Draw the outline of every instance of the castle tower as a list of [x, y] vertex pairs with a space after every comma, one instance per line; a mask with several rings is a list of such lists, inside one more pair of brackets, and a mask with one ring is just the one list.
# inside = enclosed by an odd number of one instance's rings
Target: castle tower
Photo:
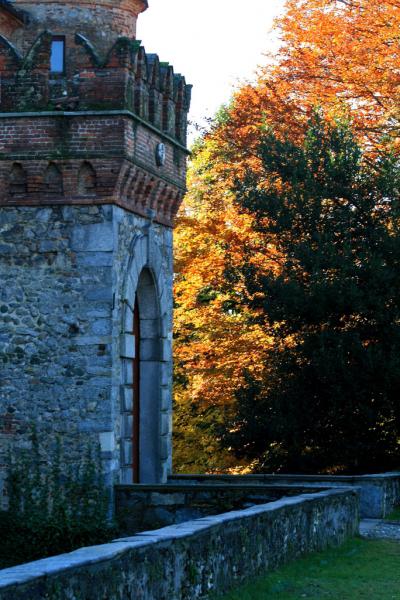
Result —
[[32, 41], [32, 37], [42, 32], [44, 27], [56, 35], [65, 36], [69, 43], [77, 31], [86, 36], [93, 43], [104, 44], [104, 49], [109, 50], [106, 45], [123, 36], [132, 39], [136, 38], [136, 24], [138, 15], [146, 9], [148, 5], [147, 0], [98, 0], [94, 2], [90, 0], [71, 0], [67, 1], [55, 0], [2, 0], [0, 4], [4, 6], [3, 13], [8, 10], [9, 16], [13, 13], [15, 17], [21, 16], [25, 26], [21, 28], [16, 25], [16, 19], [12, 25], [10, 17], [2, 16], [2, 22], [8, 22], [11, 29], [5, 30], [16, 43], [28, 44]]
[[36, 424], [42, 446], [51, 445], [56, 434], [67, 440], [71, 462], [78, 458], [87, 442], [100, 443], [102, 460], [110, 482], [164, 482], [171, 468], [172, 292], [172, 225], [185, 190], [186, 126], [191, 89], [172, 67], [146, 52], [136, 38], [136, 18], [147, 6], [146, 0], [38, 0], [0, 0], [0, 460], [8, 445], [26, 447], [29, 424]]

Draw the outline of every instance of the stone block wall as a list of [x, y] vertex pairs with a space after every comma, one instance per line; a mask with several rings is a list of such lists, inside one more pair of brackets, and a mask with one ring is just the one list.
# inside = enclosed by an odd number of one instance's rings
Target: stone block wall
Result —
[[303, 554], [339, 544], [358, 532], [358, 497], [356, 491], [346, 489], [307, 494], [241, 510], [204, 518], [122, 539], [106, 545], [82, 549], [71, 553], [0, 571], [0, 600], [36, 600], [53, 599], [96, 600], [103, 597], [109, 600], [191, 600], [211, 598], [216, 593], [222, 593]]
[[[29, 448], [29, 425], [35, 423], [41, 444], [50, 449], [57, 434], [64, 438], [68, 459], [76, 465], [84, 445], [99, 442], [108, 483], [133, 481], [152, 482], [164, 482], [171, 469], [172, 225], [185, 191], [187, 116], [192, 88], [172, 66], [146, 51], [136, 37], [136, 17], [147, 8], [147, 0], [16, 0], [0, 3], [0, 361], [3, 365], [0, 384], [0, 435], [7, 435], [14, 449]], [[0, 465], [5, 462], [0, 448]]]
[[[158, 316], [152, 323], [154, 333], [143, 334], [143, 357], [150, 340], [155, 344], [155, 356], [146, 356], [143, 368], [158, 376], [152, 397], [153, 420], [146, 439], [149, 445], [142, 452], [152, 451], [147, 480], [160, 481], [170, 473], [170, 453], [172, 301], [172, 230], [114, 206], [7, 207], [0, 211], [0, 433], [15, 448], [28, 446], [29, 424], [36, 423], [41, 443], [49, 448], [58, 434], [70, 444], [69, 460], [75, 461], [89, 441], [100, 443], [104, 465], [109, 481], [130, 481], [119, 474], [129, 462], [123, 440], [132, 436], [124, 402], [132, 386], [129, 366], [131, 358], [124, 351], [122, 342], [129, 329], [133, 306], [141, 272], [147, 270], [157, 303]], [[149, 418], [144, 406], [144, 418]]]

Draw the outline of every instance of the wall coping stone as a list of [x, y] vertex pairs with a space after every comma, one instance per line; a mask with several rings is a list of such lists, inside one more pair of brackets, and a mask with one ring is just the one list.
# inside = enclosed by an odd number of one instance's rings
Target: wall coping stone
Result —
[[335, 488], [347, 486], [356, 486], [360, 488], [360, 509], [362, 518], [385, 518], [400, 502], [400, 471], [390, 471], [390, 472], [355, 475], [289, 474], [278, 474], [228, 475], [224, 474], [216, 475], [193, 474], [189, 475], [173, 475], [169, 477], [168, 484], [195, 485], [214, 485], [218, 487], [224, 485], [252, 484], [256, 486], [272, 485], [279, 486], [285, 486], [296, 485], [300, 488], [316, 486]]
[[317, 489], [320, 491], [325, 491], [332, 488], [329, 486], [322, 486], [316, 482], [310, 482], [303, 485], [296, 483], [262, 483], [256, 486], [253, 484], [241, 483], [237, 484], [228, 482], [214, 483], [187, 483], [184, 482], [175, 484], [170, 483], [164, 484], [117, 484], [113, 487], [119, 491], [143, 492], [168, 494], [169, 493], [188, 493], [206, 491], [206, 492], [227, 490], [234, 491], [251, 491], [257, 493], [261, 490], [272, 490], [312, 489]]
[[343, 481], [368, 480], [379, 480], [396, 478], [400, 478], [400, 471], [394, 471], [385, 473], [354, 475], [329, 475], [307, 474], [303, 475], [299, 474], [267, 474], [231, 475], [224, 474], [218, 475], [190, 474], [192, 475], [180, 474], [170, 476], [169, 479], [172, 482], [178, 481], [193, 480], [195, 485], [195, 480], [212, 479], [212, 478], [230, 481], [236, 479], [247, 478], [250, 482], [251, 480], [274, 479], [278, 480], [292, 479], [295, 481], [330, 481]]

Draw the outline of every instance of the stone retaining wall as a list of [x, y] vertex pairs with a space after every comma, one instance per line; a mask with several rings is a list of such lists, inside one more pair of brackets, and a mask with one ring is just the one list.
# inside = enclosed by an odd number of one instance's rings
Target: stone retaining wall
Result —
[[232, 485], [228, 483], [216, 484], [188, 484], [183, 483], [176, 485], [115, 485], [115, 512], [120, 531], [125, 535], [130, 535], [149, 529], [153, 529], [234, 510], [240, 510], [255, 505], [275, 501], [285, 497], [293, 497], [304, 493], [322, 491], [326, 489], [312, 484], [303, 486], [293, 485], [282, 486], [273, 484], [267, 485]]
[[127, 600], [139, 598], [143, 600], [191, 600], [208, 598], [216, 592], [223, 592], [251, 578], [310, 551], [320, 550], [330, 545], [338, 545], [358, 531], [358, 498], [356, 490], [346, 489], [308, 494], [201, 519], [123, 539], [105, 545], [81, 549], [71, 553], [0, 571], [0, 600], [45, 600]]
[[170, 484], [205, 484], [209, 485], [236, 484], [242, 484], [254, 485], [258, 484], [296, 485], [300, 486], [313, 485], [328, 487], [344, 487], [353, 486], [360, 489], [360, 515], [364, 518], [383, 518], [389, 515], [395, 507], [400, 505], [400, 472], [352, 476], [304, 475], [273, 475], [269, 474], [247, 475], [174, 475], [168, 479]]

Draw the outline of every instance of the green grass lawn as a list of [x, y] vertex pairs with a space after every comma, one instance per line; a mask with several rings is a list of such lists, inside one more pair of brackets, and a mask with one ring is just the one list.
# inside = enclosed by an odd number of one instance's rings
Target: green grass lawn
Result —
[[400, 600], [400, 543], [385, 540], [373, 541], [355, 538], [340, 547], [306, 557], [289, 564], [223, 597], [223, 600], [300, 600], [304, 598], [312, 599], [361, 600]]
[[386, 518], [386, 520], [395, 521], [400, 521], [400, 506], [394, 509], [393, 512], [389, 514]]

